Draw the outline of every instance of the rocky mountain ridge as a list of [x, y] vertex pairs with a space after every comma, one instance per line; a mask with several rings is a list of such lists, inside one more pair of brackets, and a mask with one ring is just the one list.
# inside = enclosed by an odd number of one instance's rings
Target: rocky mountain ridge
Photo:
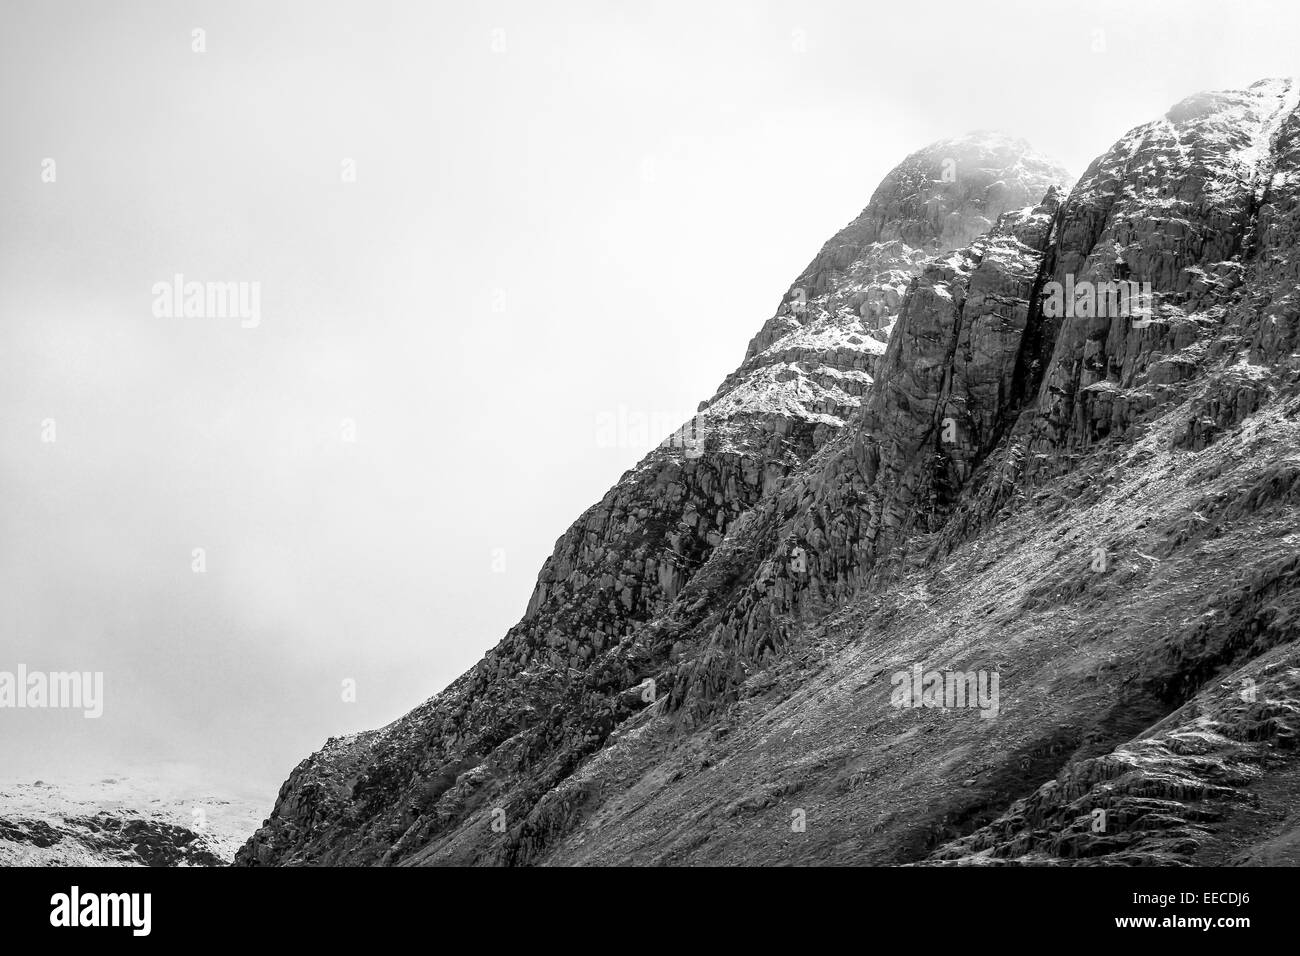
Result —
[[[237, 855], [238, 864], [915, 863], [1259, 863], [1292, 859], [1300, 827], [1294, 792], [1300, 581], [1295, 509], [1300, 489], [1300, 96], [1294, 80], [1265, 80], [1246, 90], [1194, 95], [1113, 145], [1069, 191], [1066, 174], [1015, 140], [983, 133], [915, 153], [889, 175], [862, 214], [823, 247], [697, 419], [631, 471], [556, 543], [522, 621], [466, 676], [386, 729], [331, 740], [286, 780], [272, 816]], [[900, 707], [896, 687], [913, 671], [1000, 677], [995, 717], [940, 694]], [[1043, 306], [1050, 284], [1105, 292], [1119, 281], [1150, 289], [1150, 308], [1106, 310], [1082, 298], [1060, 314]]]

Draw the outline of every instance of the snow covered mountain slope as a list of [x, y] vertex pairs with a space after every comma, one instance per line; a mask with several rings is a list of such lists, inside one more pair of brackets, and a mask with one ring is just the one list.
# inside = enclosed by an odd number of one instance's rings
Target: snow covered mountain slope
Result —
[[[888, 177], [864, 213], [822, 249], [701, 415], [703, 439], [657, 449], [559, 539], [523, 620], [473, 670], [385, 729], [331, 740], [290, 774], [269, 821], [238, 853], [239, 864], [930, 863], [1273, 863], [1293, 859], [1300, 826], [1300, 682], [1300, 163], [1300, 100], [1294, 80], [1266, 80], [1246, 90], [1194, 95], [1106, 150], [1066, 196], [1022, 147], [979, 136], [921, 151]], [[1136, 284], [1139, 304], [1118, 297], [1116, 282]]]
[[42, 781], [0, 784], [0, 866], [211, 866], [228, 864], [237, 849], [260, 824], [265, 809], [248, 801], [200, 794], [191, 787], [157, 779], [133, 777], [108, 777], [88, 782], [55, 784]]

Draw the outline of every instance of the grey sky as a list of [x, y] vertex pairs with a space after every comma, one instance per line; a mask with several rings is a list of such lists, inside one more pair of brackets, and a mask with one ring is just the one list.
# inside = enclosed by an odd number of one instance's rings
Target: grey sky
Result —
[[[993, 126], [1025, 137], [1077, 174], [1118, 136], [1189, 94], [1292, 73], [1300, 8], [1292, 4], [1174, 2], [1137, 4], [770, 2], [341, 3], [7, 2], [0, 13], [0, 528], [0, 669], [103, 670], [105, 714], [0, 710], [0, 768], [24, 777], [170, 763], [268, 792], [326, 736], [384, 724], [438, 690], [478, 659], [522, 615], [536, 571], [563, 529], [648, 449], [630, 433], [612, 449], [596, 439], [601, 413], [680, 420], [713, 391], [817, 247], [864, 206], [879, 178], [907, 153], [935, 139]], [[192, 280], [260, 283], [261, 319], [155, 317], [151, 287], [179, 272]], [[207, 573], [193, 573], [193, 548], [205, 548]], [[342, 701], [342, 680], [357, 681], [356, 703]], [[205, 30], [206, 53], [193, 52], [193, 29]], [[55, 182], [42, 182], [43, 160], [55, 160]], [[40, 440], [50, 418], [58, 440]]]

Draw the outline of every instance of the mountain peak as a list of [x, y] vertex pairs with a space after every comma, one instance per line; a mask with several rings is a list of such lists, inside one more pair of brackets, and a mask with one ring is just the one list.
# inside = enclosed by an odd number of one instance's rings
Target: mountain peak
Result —
[[782, 423], [776, 435], [782, 448], [806, 432], [806, 444], [814, 450], [857, 414], [864, 391], [870, 384], [909, 284], [927, 259], [959, 249], [990, 229], [1005, 212], [1035, 206], [1053, 188], [1067, 187], [1073, 180], [1064, 168], [1036, 153], [1026, 141], [995, 132], [981, 131], [937, 141], [910, 154], [886, 176], [861, 214], [832, 237], [791, 285], [775, 313], [750, 342], [744, 362], [703, 406], [695, 427], [714, 437], [723, 447], [740, 450], [761, 447], [775, 454], [771, 421]]

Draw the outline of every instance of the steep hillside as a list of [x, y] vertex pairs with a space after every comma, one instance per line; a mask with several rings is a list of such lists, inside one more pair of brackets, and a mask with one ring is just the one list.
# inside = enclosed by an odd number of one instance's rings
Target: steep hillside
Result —
[[[818, 253], [685, 437], [652, 454], [568, 531], [543, 569], [526, 617], [480, 664], [437, 697], [383, 730], [330, 741], [286, 781], [272, 817], [239, 853], [238, 863], [538, 863], [1277, 862], [1293, 855], [1300, 814], [1293, 796], [1300, 617], [1300, 388], [1297, 232], [1300, 228], [1300, 99], [1293, 81], [1262, 81], [1248, 90], [1193, 96], [1107, 150], [1066, 197], [1062, 174], [1015, 142], [985, 134], [938, 144], [909, 158], [883, 182], [867, 209]], [[1143, 291], [1135, 300], [1107, 298], [1116, 280]]]

